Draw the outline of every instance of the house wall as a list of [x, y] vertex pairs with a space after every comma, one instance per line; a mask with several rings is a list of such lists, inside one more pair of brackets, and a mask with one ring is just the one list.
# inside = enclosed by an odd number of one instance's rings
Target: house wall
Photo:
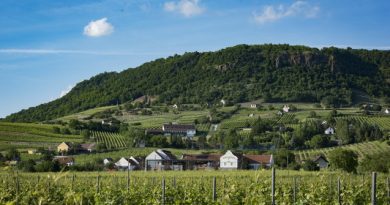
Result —
[[57, 150], [59, 152], [65, 151], [66, 153], [69, 149], [69, 146], [64, 143], [60, 143], [62, 144], [58, 145]]
[[319, 169], [327, 168], [328, 166], [328, 162], [324, 161], [326, 160], [320, 159], [317, 161], [319, 167], [321, 168]]
[[221, 156], [220, 161], [220, 168], [223, 169], [237, 169], [238, 167], [238, 157], [235, 156], [232, 152], [228, 151], [225, 155]]
[[196, 132], [196, 130], [187, 130], [187, 137], [191, 137], [195, 136]]

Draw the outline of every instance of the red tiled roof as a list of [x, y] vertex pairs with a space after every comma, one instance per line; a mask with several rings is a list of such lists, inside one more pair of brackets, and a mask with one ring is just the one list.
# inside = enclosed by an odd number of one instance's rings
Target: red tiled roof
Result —
[[248, 162], [253, 162], [257, 163], [266, 164], [270, 163], [270, 162], [272, 155], [244, 155], [244, 157], [248, 160], [250, 161]]

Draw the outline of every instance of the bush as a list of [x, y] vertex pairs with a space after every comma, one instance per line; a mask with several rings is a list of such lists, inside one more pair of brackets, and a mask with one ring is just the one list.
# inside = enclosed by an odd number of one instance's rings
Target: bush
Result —
[[310, 160], [306, 161], [303, 164], [302, 168], [306, 171], [319, 171], [319, 166], [314, 161]]
[[350, 150], [344, 150], [339, 148], [331, 152], [330, 151], [329, 158], [330, 164], [332, 168], [337, 169], [344, 170], [344, 171], [356, 173], [356, 169], [358, 165], [358, 157], [356, 153]]

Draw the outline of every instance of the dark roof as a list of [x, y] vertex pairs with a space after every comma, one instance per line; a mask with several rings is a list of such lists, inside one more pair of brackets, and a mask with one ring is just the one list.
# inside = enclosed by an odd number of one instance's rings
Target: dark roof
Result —
[[316, 156], [313, 158], [314, 163], [315, 162], [316, 162], [320, 159], [322, 158], [324, 161], [328, 162], [328, 161], [324, 156], [320, 155]]
[[89, 150], [89, 149], [93, 149], [96, 145], [96, 143], [84, 143], [86, 144], [82, 144], [80, 145], [82, 149]]
[[163, 127], [164, 131], [175, 132], [186, 132], [188, 130], [194, 130], [196, 129], [194, 125], [175, 124], [164, 124]]
[[182, 157], [183, 160], [198, 161], [219, 161], [221, 156], [223, 155], [219, 154], [184, 154]]
[[160, 128], [152, 128], [150, 129], [146, 129], [146, 134], [163, 134], [164, 133], [162, 129]]
[[55, 156], [53, 160], [53, 161], [57, 161], [61, 164], [65, 164], [69, 163], [74, 162], [74, 158], [69, 156]]
[[156, 150], [156, 153], [160, 156], [165, 160], [175, 160], [177, 159], [175, 155], [173, 155], [170, 151], [166, 150], [163, 150], [160, 149]]
[[250, 162], [251, 163], [255, 163], [266, 164], [270, 163], [270, 162], [272, 155], [244, 155], [244, 158]]

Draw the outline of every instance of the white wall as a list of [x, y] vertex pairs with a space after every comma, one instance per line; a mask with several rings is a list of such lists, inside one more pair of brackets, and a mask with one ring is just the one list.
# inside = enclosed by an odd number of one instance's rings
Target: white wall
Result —
[[222, 156], [221, 155], [220, 162], [220, 168], [223, 169], [237, 169], [238, 167], [238, 157], [236, 156], [229, 150]]

